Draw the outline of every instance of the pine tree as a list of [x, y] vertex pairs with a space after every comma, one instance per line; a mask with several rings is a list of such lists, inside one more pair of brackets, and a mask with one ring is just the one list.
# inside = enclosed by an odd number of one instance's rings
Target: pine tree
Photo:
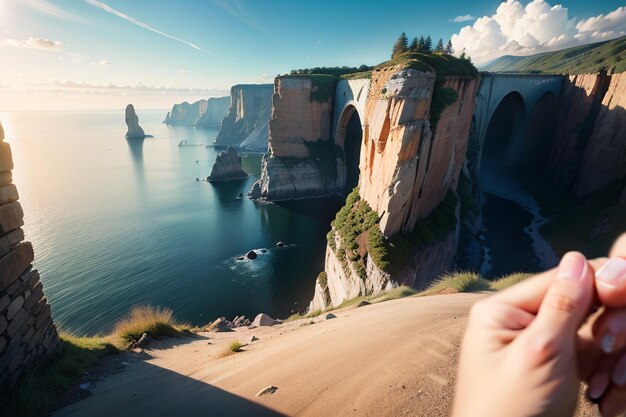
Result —
[[407, 51], [408, 47], [408, 40], [405, 33], [403, 31], [402, 33], [394, 45], [392, 52], [392, 58]]
[[444, 51], [444, 47], [442, 38], [440, 38], [435, 49], [435, 52], [438, 53], [443, 53]]
[[418, 41], [417, 37], [414, 37], [410, 45], [409, 46], [409, 51], [414, 52], [418, 51]]
[[444, 52], [448, 55], [452, 55], [454, 52], [452, 45], [452, 44], [451, 40], [449, 40], [445, 48]]
[[425, 39], [424, 46], [424, 51], [427, 52], [432, 52], [432, 39], [430, 35]]
[[425, 48], [425, 40], [423, 36], [422, 35], [418, 41], [417, 47], [417, 51], [422, 52], [424, 52]]

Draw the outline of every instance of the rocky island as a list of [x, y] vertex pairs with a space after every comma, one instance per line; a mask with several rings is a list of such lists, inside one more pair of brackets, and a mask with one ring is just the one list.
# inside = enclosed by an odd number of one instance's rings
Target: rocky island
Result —
[[163, 123], [168, 125], [179, 126], [194, 126], [200, 128], [219, 127], [229, 108], [230, 98], [227, 96], [223, 97], [213, 97], [206, 100], [199, 100], [193, 103], [185, 102], [179, 104], [175, 104], [170, 112], [168, 112]]
[[151, 135], [146, 135], [144, 131], [139, 124], [138, 117], [132, 104], [128, 104], [125, 111], [125, 119], [128, 130], [125, 136], [128, 139], [138, 139], [142, 138], [151, 137]]
[[211, 173], [207, 179], [210, 182], [230, 180], [240, 179], [244, 179], [248, 177], [248, 175], [243, 169], [241, 159], [233, 147], [229, 146], [226, 150], [220, 152], [213, 166]]

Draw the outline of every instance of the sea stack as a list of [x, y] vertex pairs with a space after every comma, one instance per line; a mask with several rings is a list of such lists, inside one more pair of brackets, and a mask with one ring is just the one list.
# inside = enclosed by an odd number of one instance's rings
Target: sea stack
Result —
[[220, 181], [238, 179], [243, 179], [248, 177], [248, 175], [242, 168], [242, 163], [240, 158], [234, 148], [229, 146], [227, 149], [219, 153], [213, 167], [210, 176], [206, 179], [209, 181]]
[[128, 129], [126, 136], [127, 139], [134, 138], [146, 138], [147, 136], [144, 131], [140, 126], [138, 122], [138, 118], [135, 112], [134, 105], [130, 104], [126, 106], [125, 114], [125, 118]]

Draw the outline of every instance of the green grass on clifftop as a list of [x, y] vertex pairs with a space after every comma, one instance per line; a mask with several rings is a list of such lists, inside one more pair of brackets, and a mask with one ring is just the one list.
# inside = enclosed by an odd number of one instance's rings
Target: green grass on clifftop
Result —
[[578, 46], [554, 52], [537, 54], [525, 57], [517, 56], [504, 56], [484, 66], [481, 70], [493, 72], [524, 72], [558, 74], [574, 74], [597, 73], [603, 69], [616, 73], [626, 72], [626, 36], [614, 40]]
[[408, 52], [399, 55], [392, 59], [384, 62], [376, 66], [375, 69], [380, 69], [397, 65], [401, 65], [405, 68], [409, 68], [427, 72], [436, 72], [438, 76], [476, 76], [479, 72], [469, 60], [457, 58], [451, 55], [420, 52]]

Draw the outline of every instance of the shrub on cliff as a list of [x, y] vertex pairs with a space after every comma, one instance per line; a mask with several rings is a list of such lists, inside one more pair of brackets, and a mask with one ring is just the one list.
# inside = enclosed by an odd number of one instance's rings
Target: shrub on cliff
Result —
[[127, 342], [140, 339], [144, 332], [151, 336], [157, 338], [168, 336], [180, 336], [184, 330], [188, 330], [190, 326], [179, 323], [174, 319], [172, 310], [167, 308], [153, 307], [149, 305], [145, 306], [136, 306], [132, 308], [128, 314], [117, 322], [112, 334]]

